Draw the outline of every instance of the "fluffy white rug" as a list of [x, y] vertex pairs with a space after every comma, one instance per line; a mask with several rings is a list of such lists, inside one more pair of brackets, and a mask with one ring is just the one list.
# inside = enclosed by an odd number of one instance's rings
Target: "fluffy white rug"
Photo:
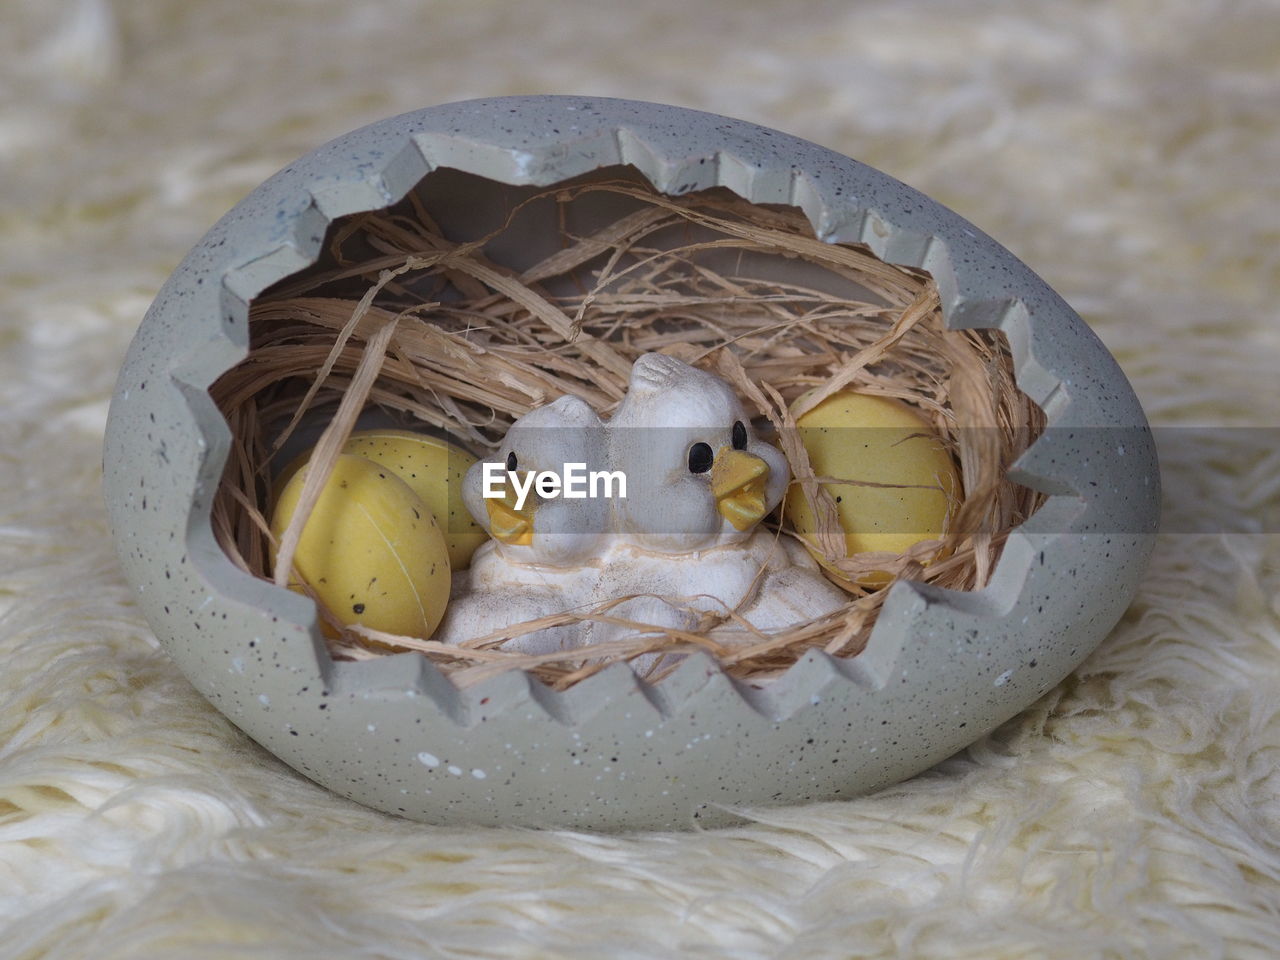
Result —
[[[1275, 957], [1280, 949], [1280, 459], [1273, 434], [1224, 428], [1280, 422], [1280, 10], [1274, 2], [1083, 0], [1038, 8], [973, 0], [846, 4], [835, 0], [667, 0], [619, 5], [554, 2], [249, 0], [0, 0], [0, 719], [0, 958], [339, 957]], [[743, 117], [806, 136], [875, 164], [953, 206], [1025, 258], [1074, 304], [1118, 354], [1157, 424], [1183, 427], [1166, 453], [1171, 522], [1141, 596], [1108, 641], [1073, 678], [988, 739], [917, 780], [865, 800], [771, 811], [747, 826], [714, 833], [625, 837], [433, 828], [378, 815], [325, 793], [261, 751], [197, 696], [155, 644], [115, 566], [99, 494], [99, 453], [107, 400], [123, 350], [158, 285], [209, 224], [268, 174], [324, 139], [387, 114], [476, 95], [572, 91], [672, 102]]]

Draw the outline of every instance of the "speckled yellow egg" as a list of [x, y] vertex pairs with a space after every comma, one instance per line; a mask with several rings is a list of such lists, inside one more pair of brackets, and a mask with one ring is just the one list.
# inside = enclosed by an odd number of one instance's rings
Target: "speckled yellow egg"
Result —
[[[816, 476], [844, 480], [823, 485], [835, 501], [845, 538], [846, 556], [871, 551], [901, 553], [920, 541], [940, 537], [960, 486], [955, 463], [929, 424], [912, 408], [897, 400], [842, 390], [797, 418], [800, 436]], [[794, 483], [787, 496], [785, 515], [795, 530], [813, 544], [816, 522], [812, 505]], [[888, 577], [877, 573], [859, 581], [868, 586], [881, 585]], [[819, 551], [812, 548], [815, 557], [826, 565]]]
[[[488, 534], [471, 516], [462, 499], [463, 477], [476, 459], [466, 451], [440, 438], [399, 429], [368, 429], [354, 432], [342, 448], [342, 453], [356, 455], [383, 465], [398, 475], [424, 502], [436, 518], [448, 548], [451, 569], [458, 570], [467, 568], [475, 550], [488, 539]], [[309, 453], [290, 464], [277, 480], [277, 489], [308, 459]]]
[[[306, 524], [293, 560], [299, 576], [341, 621], [404, 636], [428, 638], [443, 616], [449, 594], [451, 576], [447, 546], [435, 517], [420, 497], [394, 471], [363, 457], [342, 454], [338, 459]], [[305, 468], [297, 470], [282, 488], [273, 511], [270, 530], [279, 542], [298, 503], [307, 473]]]

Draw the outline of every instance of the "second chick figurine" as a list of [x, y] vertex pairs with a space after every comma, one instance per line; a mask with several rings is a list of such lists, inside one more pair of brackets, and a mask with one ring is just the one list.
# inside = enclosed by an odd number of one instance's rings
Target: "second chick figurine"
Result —
[[[539, 617], [571, 610], [584, 613], [622, 597], [605, 616], [661, 627], [692, 631], [720, 621], [733, 628], [738, 617], [759, 631], [774, 631], [830, 613], [847, 603], [847, 595], [826, 580], [803, 546], [756, 525], [780, 503], [791, 476], [782, 452], [753, 436], [749, 418], [733, 389], [723, 379], [662, 354], [647, 354], [634, 361], [626, 397], [606, 422], [579, 397], [565, 396], [522, 417], [511, 427], [495, 457], [475, 463], [464, 478], [463, 499], [473, 516], [495, 538], [477, 549], [469, 569], [455, 575], [449, 608], [433, 639], [455, 644]], [[620, 472], [625, 479], [625, 497], [540, 497], [531, 488], [521, 505], [509, 486], [503, 498], [484, 497], [486, 462], [517, 474], [533, 471], [563, 472], [568, 463], [584, 464], [586, 471]], [[503, 649], [543, 654], [643, 632], [635, 626], [588, 620], [513, 637]]]

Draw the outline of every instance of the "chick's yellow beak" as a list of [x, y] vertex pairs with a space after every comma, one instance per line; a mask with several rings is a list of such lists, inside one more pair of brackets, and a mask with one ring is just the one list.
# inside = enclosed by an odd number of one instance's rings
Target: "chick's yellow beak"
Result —
[[533, 509], [527, 505], [524, 510], [517, 510], [514, 505], [515, 494], [508, 485], [503, 498], [489, 498], [485, 500], [490, 530], [495, 539], [507, 544], [516, 545], [531, 545], [533, 537]]
[[711, 487], [719, 513], [739, 531], [744, 531], [761, 520], [766, 512], [766, 487], [770, 473], [769, 465], [761, 458], [743, 451], [730, 448], [722, 448], [713, 462], [711, 474]]

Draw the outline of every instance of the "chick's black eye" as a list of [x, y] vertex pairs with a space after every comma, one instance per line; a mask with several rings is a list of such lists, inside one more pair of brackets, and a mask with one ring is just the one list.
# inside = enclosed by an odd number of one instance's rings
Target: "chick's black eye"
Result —
[[510, 472], [516, 471], [518, 466], [518, 462], [516, 454], [512, 451], [507, 455], [506, 462], [506, 469]]
[[696, 442], [689, 448], [688, 459], [688, 467], [691, 472], [697, 474], [704, 473], [711, 468], [713, 460], [713, 450], [706, 442]]
[[743, 450], [747, 447], [748, 438], [745, 425], [740, 421], [735, 421], [732, 428], [732, 445], [735, 450]]

